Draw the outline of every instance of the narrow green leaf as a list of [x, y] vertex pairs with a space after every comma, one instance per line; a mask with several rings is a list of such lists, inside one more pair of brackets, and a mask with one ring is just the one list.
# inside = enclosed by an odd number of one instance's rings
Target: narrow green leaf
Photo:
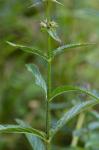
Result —
[[92, 45], [94, 45], [94, 43], [77, 43], [75, 44], [68, 44], [61, 46], [54, 50], [53, 49], [53, 54], [54, 56], [60, 54], [64, 52], [70, 48], [75, 48], [87, 46]]
[[36, 7], [37, 7], [37, 6], [42, 4], [43, 3], [39, 1], [35, 3], [30, 6], [29, 7], [29, 8]]
[[92, 100], [80, 103], [74, 106], [62, 116], [62, 117], [57, 123], [55, 127], [54, 127], [50, 130], [51, 134], [51, 140], [53, 136], [67, 123], [77, 115], [83, 111], [88, 109], [88, 108], [93, 106], [99, 103], [99, 99], [97, 100]]
[[43, 54], [43, 52], [42, 51], [37, 49], [38, 48], [32, 47], [30, 47], [22, 45], [17, 44], [10, 42], [7, 41], [8, 44], [12, 46], [20, 49], [25, 52], [37, 55], [43, 58], [43, 59], [47, 61], [47, 56]]
[[48, 34], [56, 41], [60, 43], [61, 43], [61, 41], [57, 34], [56, 30], [53, 28], [51, 29], [47, 29]]
[[[38, 0], [40, 1], [36, 2], [29, 7], [30, 8], [35, 7], [42, 4], [43, 2], [47, 2], [47, 0]], [[63, 4], [56, 0], [50, 0], [53, 2], [62, 6], [65, 6]]]
[[52, 0], [52, 2], [56, 2], [55, 3], [60, 5], [63, 6], [65, 6], [63, 4], [56, 0]]
[[[40, 138], [37, 137], [33, 135], [29, 134], [26, 133], [25, 135], [31, 146], [33, 150], [40, 150], [38, 149], [43, 150], [45, 150], [45, 147], [43, 143]], [[19, 119], [16, 119], [16, 122], [20, 125], [24, 127], [30, 127], [28, 124], [23, 121]]]
[[79, 87], [73, 86], [63, 86], [56, 88], [52, 93], [50, 99], [50, 101], [54, 100], [52, 99], [59, 95], [64, 94], [62, 93], [74, 91], [75, 92], [76, 91], [77, 93], [77, 91], [81, 93], [84, 93], [94, 98], [95, 99], [99, 99], [99, 97], [98, 97], [92, 92], [87, 89]]
[[26, 127], [24, 127], [16, 125], [0, 125], [0, 133], [26, 133], [31, 134], [37, 136], [42, 139], [46, 138], [45, 137], [45, 134], [42, 132], [33, 128], [28, 127], [30, 128]]
[[35, 78], [35, 81], [36, 85], [37, 85], [42, 88], [45, 92], [47, 98], [47, 87], [45, 82], [37, 66], [33, 64], [30, 64], [26, 65], [26, 66], [29, 72], [30, 71], [32, 73]]

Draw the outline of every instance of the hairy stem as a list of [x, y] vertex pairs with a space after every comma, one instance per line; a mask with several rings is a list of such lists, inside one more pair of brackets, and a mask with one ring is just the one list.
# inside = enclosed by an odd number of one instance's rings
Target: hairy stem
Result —
[[[47, 81], [48, 86], [47, 95], [46, 110], [46, 136], [47, 142], [48, 140], [49, 142], [50, 134], [49, 135], [50, 128], [50, 113], [49, 102], [51, 91], [51, 58], [50, 60], [51, 56], [51, 40], [49, 34], [48, 36], [48, 58], [49, 62], [48, 60], [47, 74], [47, 78], [48, 76]], [[47, 14], [47, 21], [50, 22], [50, 0], [48, 0], [47, 3], [47, 12], [46, 10]], [[50, 150], [50, 143], [48, 142], [46, 144], [46, 150]]]
[[[85, 119], [85, 115], [82, 111], [82, 113], [79, 114], [81, 115], [79, 115], [76, 127], [76, 131], [77, 130], [81, 129]], [[79, 137], [74, 135], [71, 143], [71, 147], [76, 147], [78, 143], [79, 139]]]

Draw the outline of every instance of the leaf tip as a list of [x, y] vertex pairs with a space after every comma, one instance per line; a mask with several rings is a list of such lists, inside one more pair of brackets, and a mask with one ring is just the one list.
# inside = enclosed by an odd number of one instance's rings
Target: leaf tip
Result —
[[6, 42], [6, 43], [14, 47], [17, 45], [11, 42], [7, 41]]

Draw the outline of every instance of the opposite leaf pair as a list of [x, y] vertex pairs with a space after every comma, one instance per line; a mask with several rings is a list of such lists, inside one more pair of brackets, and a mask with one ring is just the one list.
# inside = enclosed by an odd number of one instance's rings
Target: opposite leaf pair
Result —
[[[34, 4], [29, 7], [30, 8], [40, 5], [44, 2], [47, 2], [49, 0], [39, 0], [39, 1], [34, 3]], [[53, 2], [62, 6], [65, 6], [63, 4], [56, 0], [50, 0]]]
[[[7, 45], [8, 44], [12, 46], [20, 49], [25, 52], [29, 53], [34, 54], [42, 58], [48, 62], [49, 60], [49, 59], [46, 53], [43, 53], [43, 51], [38, 49], [39, 48], [34, 47], [26, 46], [18, 44], [17, 44], [7, 41]], [[63, 45], [53, 50], [52, 51], [52, 56], [51, 60], [57, 55], [58, 55], [64, 52], [69, 49], [74, 48], [87, 47], [85, 46], [96, 45], [93, 43], [77, 43], [73, 44], [69, 44]]]

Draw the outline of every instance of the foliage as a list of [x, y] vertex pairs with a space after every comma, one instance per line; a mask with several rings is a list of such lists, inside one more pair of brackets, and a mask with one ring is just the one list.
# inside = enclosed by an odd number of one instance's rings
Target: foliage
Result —
[[[92, 112], [89, 108], [99, 103], [99, 97], [97, 93], [98, 85], [98, 79], [97, 77], [99, 73], [98, 69], [98, 49], [97, 45], [93, 45], [93, 43], [97, 42], [98, 32], [98, 22], [97, 20], [98, 12], [94, 10], [97, 5], [97, 1], [95, 7], [93, 2], [79, 1], [75, 1], [74, 6], [72, 1], [63, 1], [63, 5], [58, 1], [52, 1], [53, 5], [50, 11], [52, 16], [54, 13], [61, 27], [60, 31], [55, 27], [55, 22], [46, 20], [43, 22], [45, 26], [42, 31], [44, 34], [48, 33], [49, 47], [46, 46], [46, 35], [44, 35], [42, 39], [42, 33], [38, 32], [37, 20], [42, 17], [42, 13], [45, 17], [45, 9], [41, 9], [46, 6], [47, 1], [36, 1], [37, 6], [23, 0], [20, 2], [16, 1], [14, 2], [2, 1], [0, 5], [1, 9], [0, 11], [1, 25], [1, 35], [0, 39], [1, 41], [0, 45], [1, 49], [0, 55], [0, 69], [2, 74], [0, 80], [1, 84], [0, 93], [1, 97], [0, 101], [2, 105], [0, 107], [0, 119], [1, 123], [10, 122], [16, 117], [22, 117], [34, 126], [34, 129], [21, 120], [17, 120], [19, 125], [12, 126], [0, 126], [0, 132], [18, 132], [24, 133], [30, 144], [33, 149], [38, 150], [38, 146], [42, 145], [40, 149], [44, 150], [47, 143], [51, 141], [52, 145], [52, 149], [63, 149], [62, 144], [68, 149], [72, 149], [70, 145], [71, 140], [71, 133], [74, 128], [76, 119], [72, 119], [84, 110]], [[79, 142], [75, 147], [76, 150], [85, 149], [97, 149], [98, 145], [98, 136], [96, 131], [99, 126], [98, 120], [94, 122], [91, 113], [84, 122], [85, 126], [89, 122], [89, 126], [85, 128], [81, 127], [80, 133], [82, 133], [82, 137], [74, 134], [72, 138], [79, 137]], [[52, 111], [52, 128], [50, 125], [51, 121], [47, 120], [49, 124], [48, 130], [51, 128], [50, 132], [45, 131], [45, 103], [48, 102], [50, 113]], [[27, 147], [19, 145], [10, 146], [5, 147], [5, 142], [9, 142], [5, 136], [1, 135], [0, 140], [3, 139], [0, 143], [0, 150], [9, 149], [25, 149]], [[59, 108], [56, 111], [51, 109], [53, 105], [57, 108], [57, 102], [53, 104], [54, 98], [57, 99], [60, 104], [65, 101], [66, 107], [65, 111]], [[27, 67], [34, 77], [35, 81], [29, 75], [24, 68], [24, 64], [28, 64]], [[65, 136], [69, 138], [69, 144], [68, 139], [63, 143], [57, 141], [64, 137], [65, 132]], [[17, 136], [11, 141], [11, 145], [16, 141], [20, 141]], [[48, 79], [44, 76], [46, 69], [48, 73]], [[13, 41], [16, 43], [23, 43], [23, 44], [15, 44], [12, 42], [7, 42], [8, 44], [4, 41]], [[56, 135], [53, 142], [52, 138], [53, 136], [58, 131], [59, 134]], [[94, 7], [90, 9], [82, 9], [82, 7], [90, 7]], [[50, 87], [51, 83], [51, 74], [52, 76], [52, 82], [53, 88]], [[27, 103], [32, 111], [30, 113], [28, 109]], [[34, 24], [31, 25], [31, 22], [34, 17]], [[35, 105], [35, 98], [40, 100], [36, 101], [37, 107]], [[76, 91], [76, 93], [71, 94], [70, 91]], [[29, 101], [33, 99], [31, 104], [29, 106]], [[21, 49], [24, 53], [17, 51]], [[68, 137], [66, 134], [70, 130]], [[35, 64], [39, 65], [40, 70]], [[47, 50], [53, 50], [47, 53]], [[51, 70], [50, 66], [51, 64], [53, 68]], [[84, 88], [84, 82], [87, 83]], [[91, 88], [86, 86], [90, 84]], [[57, 6], [56, 13], [54, 11]], [[86, 19], [90, 19], [87, 23]], [[34, 30], [32, 34], [30, 30]], [[81, 86], [77, 86], [79, 82]], [[60, 84], [66, 86], [61, 86], [59, 87]], [[74, 85], [76, 86], [67, 86], [68, 85]], [[30, 7], [29, 10], [25, 8]], [[91, 89], [97, 89], [97, 90], [89, 90]], [[45, 96], [43, 98], [43, 91]], [[63, 53], [65, 55], [59, 55]], [[35, 84], [33, 87], [33, 81]], [[69, 130], [66, 130], [68, 126]], [[42, 129], [45, 132], [41, 132]], [[71, 120], [68, 124], [66, 123]], [[29, 46], [24, 46], [24, 44]], [[54, 145], [55, 143], [58, 147]], [[10, 136], [12, 140], [11, 134]], [[65, 44], [70, 43], [72, 44]]]

